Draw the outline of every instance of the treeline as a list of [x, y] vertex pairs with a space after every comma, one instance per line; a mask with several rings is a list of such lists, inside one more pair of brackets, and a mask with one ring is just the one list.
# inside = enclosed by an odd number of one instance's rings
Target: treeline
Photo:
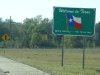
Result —
[[[62, 45], [62, 38], [63, 36], [59, 35], [56, 35], [52, 34], [52, 27], [53, 21], [47, 18], [42, 18], [41, 16], [37, 16], [33, 18], [26, 18], [23, 22], [23, 23], [14, 22], [11, 18], [11, 21], [10, 19], [6, 19], [4, 22], [1, 17], [0, 22], [0, 47], [5, 48], [5, 47], [8, 48], [54, 48], [61, 47]], [[93, 47], [98, 46], [99, 48], [100, 44], [100, 22], [95, 25], [95, 35], [92, 37], [82, 37], [76, 36], [78, 37], [73, 36], [75, 37], [69, 36], [64, 36], [64, 41], [64, 47], [69, 48], [82, 48], [83, 46], [83, 41], [84, 43], [83, 39], [85, 38], [86, 39], [86, 44], [84, 44], [88, 47]], [[6, 42], [5, 43], [2, 39], [2, 37], [4, 34], [8, 34], [10, 38], [10, 40]]]

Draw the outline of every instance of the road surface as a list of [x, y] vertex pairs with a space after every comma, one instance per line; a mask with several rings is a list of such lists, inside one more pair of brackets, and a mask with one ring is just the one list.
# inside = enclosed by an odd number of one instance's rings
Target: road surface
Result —
[[0, 68], [0, 75], [6, 75], [8, 74], [4, 73]]
[[44, 72], [37, 69], [24, 64], [17, 62], [7, 58], [3, 57], [0, 56], [0, 75], [51, 75], [49, 74]]

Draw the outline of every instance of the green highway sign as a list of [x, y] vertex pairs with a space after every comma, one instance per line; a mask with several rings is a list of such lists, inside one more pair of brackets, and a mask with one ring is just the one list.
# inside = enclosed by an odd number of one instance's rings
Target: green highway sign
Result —
[[81, 36], [93, 36], [94, 32], [95, 18], [96, 9], [94, 8], [73, 8], [59, 7], [54, 7], [53, 10], [54, 10], [53, 13], [53, 22], [54, 20], [53, 24], [52, 28], [53, 28], [52, 30], [54, 34], [59, 35], [66, 35]]

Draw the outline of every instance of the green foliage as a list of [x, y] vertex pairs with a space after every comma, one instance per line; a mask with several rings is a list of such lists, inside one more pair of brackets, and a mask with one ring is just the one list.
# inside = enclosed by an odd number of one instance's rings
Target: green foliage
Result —
[[72, 41], [73, 39], [72, 44], [73, 42], [72, 47], [77, 48], [83, 48], [83, 37], [78, 37], [80, 36], [76, 37], [73, 37]]
[[95, 39], [96, 46], [100, 46], [100, 22], [96, 24], [95, 27], [95, 35], [94, 39]]
[[[62, 45], [62, 35], [56, 35], [52, 34], [52, 27], [53, 21], [47, 18], [42, 18], [42, 16], [40, 15], [38, 16], [37, 16], [33, 18], [27, 18], [22, 22], [24, 23], [19, 23], [12, 21], [14, 20], [6, 19], [4, 22], [1, 17], [0, 20], [0, 43], [2, 43], [2, 38], [3, 34], [7, 33], [10, 37], [10, 41], [7, 42], [5, 47], [16, 48], [35, 48], [39, 47], [44, 48], [44, 47], [48, 48], [57, 47], [61, 47]], [[78, 48], [82, 48], [83, 46], [83, 37], [80, 37], [64, 36], [64, 47], [69, 48], [73, 48], [71, 47]], [[86, 37], [86, 47], [91, 47], [95, 46], [96, 43], [96, 46], [100, 46], [100, 22], [95, 25], [95, 32], [96, 32], [94, 36], [95, 37], [90, 38], [92, 37]], [[0, 47], [4, 46], [2, 45], [4, 44], [0, 44]]]
[[72, 48], [73, 43], [72, 38], [72, 36], [65, 36], [64, 39], [64, 47], [68, 48]]

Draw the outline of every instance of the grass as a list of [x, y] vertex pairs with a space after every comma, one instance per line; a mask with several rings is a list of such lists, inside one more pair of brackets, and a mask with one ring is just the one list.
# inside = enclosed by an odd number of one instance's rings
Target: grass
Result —
[[[14, 60], [24, 63], [37, 68], [46, 72], [50, 73], [52, 75], [100, 75], [100, 49], [98, 48], [94, 48], [96, 49], [86, 49], [85, 54], [85, 68], [83, 71], [82, 66], [82, 49], [64, 49], [64, 65], [62, 68], [61, 63], [61, 49], [0, 49], [0, 55], [6, 57], [7, 57]], [[4, 52], [5, 50], [5, 54]]]

